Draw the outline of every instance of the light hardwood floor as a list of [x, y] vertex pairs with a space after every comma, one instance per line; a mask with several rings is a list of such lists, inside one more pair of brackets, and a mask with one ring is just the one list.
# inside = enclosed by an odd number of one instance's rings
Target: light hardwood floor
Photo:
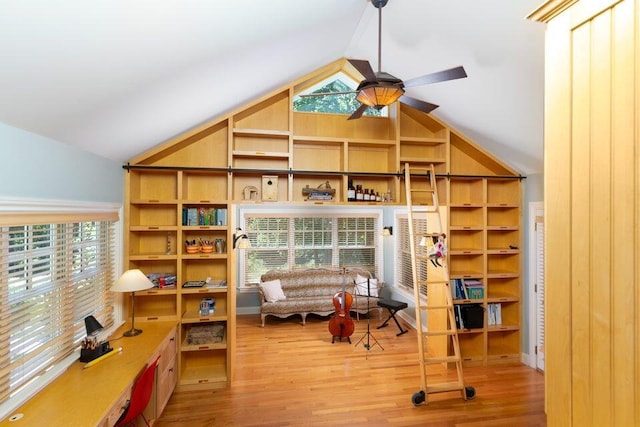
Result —
[[[398, 329], [393, 322], [383, 329], [374, 329], [380, 322], [376, 314], [371, 317], [371, 332], [384, 350], [374, 344], [369, 351], [362, 344], [354, 345], [366, 333], [367, 319], [357, 321], [351, 344], [340, 342], [332, 343], [326, 319], [308, 315], [306, 326], [302, 326], [298, 316], [283, 320], [269, 317], [265, 328], [260, 327], [259, 315], [237, 316], [237, 377], [230, 388], [203, 392], [174, 392], [160, 420], [154, 425], [158, 427], [185, 426], [456, 426], [464, 427], [494, 426], [547, 426], [544, 411], [544, 375], [524, 365], [481, 368], [464, 368], [465, 383], [476, 388], [476, 399], [464, 401], [459, 393], [430, 395], [428, 405], [413, 406], [411, 396], [420, 389], [420, 370], [417, 360], [417, 338], [414, 329], [397, 338]], [[428, 367], [428, 382], [440, 382], [447, 376], [455, 379], [455, 370], [436, 367]]]

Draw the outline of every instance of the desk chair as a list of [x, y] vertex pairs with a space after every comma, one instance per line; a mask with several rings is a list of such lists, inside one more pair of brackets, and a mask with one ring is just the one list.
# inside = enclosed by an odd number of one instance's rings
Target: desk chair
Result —
[[153, 389], [153, 385], [155, 378], [155, 374], [158, 362], [158, 357], [153, 362], [148, 365], [137, 380], [133, 387], [131, 397], [125, 410], [121, 417], [116, 423], [114, 427], [118, 427], [130, 425], [136, 425], [135, 420], [141, 415], [147, 426], [151, 426], [143, 413], [149, 402]]

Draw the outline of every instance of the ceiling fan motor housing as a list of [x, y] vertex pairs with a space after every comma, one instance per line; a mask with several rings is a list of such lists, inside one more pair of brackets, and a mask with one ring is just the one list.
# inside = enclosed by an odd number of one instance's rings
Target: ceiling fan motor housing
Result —
[[371, 0], [372, 5], [378, 9], [383, 7], [387, 5], [388, 0]]

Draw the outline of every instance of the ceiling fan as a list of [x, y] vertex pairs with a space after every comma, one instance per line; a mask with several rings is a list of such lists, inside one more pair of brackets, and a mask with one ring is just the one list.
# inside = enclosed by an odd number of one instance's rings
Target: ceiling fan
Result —
[[348, 59], [348, 60], [364, 78], [355, 90], [350, 92], [335, 92], [308, 94], [302, 96], [321, 96], [351, 93], [356, 93], [356, 98], [362, 105], [350, 116], [349, 120], [360, 118], [368, 107], [380, 109], [397, 101], [401, 102], [426, 113], [433, 111], [439, 106], [405, 95], [405, 88], [451, 80], [467, 77], [464, 67], [460, 66], [404, 81], [388, 73], [381, 71], [381, 42], [382, 20], [382, 8], [387, 4], [389, 0], [371, 0], [372, 5], [378, 9], [378, 71], [374, 72], [370, 64], [367, 60]]

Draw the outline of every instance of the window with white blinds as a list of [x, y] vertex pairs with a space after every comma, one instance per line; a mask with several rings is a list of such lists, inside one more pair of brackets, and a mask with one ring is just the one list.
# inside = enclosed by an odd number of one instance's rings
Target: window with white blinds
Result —
[[380, 255], [377, 240], [380, 232], [378, 214], [325, 214], [321, 215], [305, 214], [280, 214], [248, 213], [244, 215], [243, 229], [251, 241], [251, 248], [244, 251], [243, 266], [240, 279], [241, 287], [251, 287], [259, 283], [261, 275], [270, 270], [321, 267], [331, 268], [350, 267], [359, 267], [368, 271], [377, 276]]
[[[398, 227], [397, 243], [398, 251], [396, 255], [396, 275], [395, 279], [397, 285], [413, 293], [414, 285], [412, 271], [413, 271], [410, 247], [410, 239], [408, 218], [407, 215], [399, 215], [397, 219]], [[427, 278], [428, 264], [426, 259], [417, 259], [417, 278], [422, 283], [426, 282]], [[414, 234], [427, 233], [427, 223], [426, 219], [420, 218], [414, 218], [413, 226], [414, 228]], [[416, 237], [415, 244], [416, 253], [419, 258], [427, 256], [427, 248], [419, 245], [420, 237]], [[420, 291], [421, 294], [426, 295], [426, 286], [422, 285]]]
[[0, 402], [4, 402], [23, 386], [41, 375], [49, 368], [75, 351], [85, 334], [84, 317], [93, 314], [108, 329], [114, 322], [114, 308], [113, 293], [108, 290], [114, 281], [115, 255], [115, 223], [111, 221], [83, 221], [81, 222], [47, 223], [14, 226], [6, 225], [0, 226], [0, 336], [2, 343], [0, 354]]

